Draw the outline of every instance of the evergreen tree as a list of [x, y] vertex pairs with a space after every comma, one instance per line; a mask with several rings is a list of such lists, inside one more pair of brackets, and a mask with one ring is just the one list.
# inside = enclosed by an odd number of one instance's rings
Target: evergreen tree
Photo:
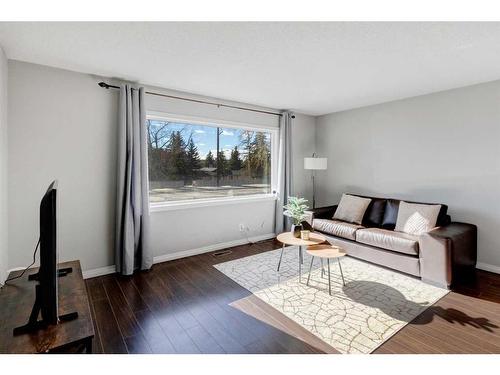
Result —
[[215, 167], [215, 161], [214, 157], [212, 153], [212, 151], [209, 151], [206, 157], [205, 162], [205, 167], [206, 167], [210, 168]]
[[220, 176], [227, 176], [228, 174], [228, 162], [225, 156], [224, 151], [219, 151], [217, 159], [217, 168]]
[[167, 148], [167, 158], [168, 162], [166, 164], [168, 168], [167, 172], [169, 177], [173, 180], [180, 180], [185, 178], [186, 172], [187, 157], [186, 156], [186, 145], [183, 139], [180, 131], [176, 131], [171, 133], [171, 134]]
[[241, 169], [242, 167], [242, 161], [240, 158], [240, 154], [237, 146], [235, 146], [231, 151], [231, 153], [229, 163], [229, 169], [232, 171], [237, 171]]
[[196, 170], [200, 168], [200, 159], [199, 155], [198, 150], [191, 136], [188, 143], [186, 154], [186, 176], [191, 178], [191, 180], [195, 178], [197, 172]]

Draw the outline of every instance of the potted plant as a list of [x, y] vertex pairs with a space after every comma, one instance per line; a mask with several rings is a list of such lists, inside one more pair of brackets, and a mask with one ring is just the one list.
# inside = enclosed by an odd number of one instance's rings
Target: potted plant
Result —
[[284, 210], [284, 215], [292, 218], [293, 224], [291, 228], [291, 232], [293, 233], [295, 237], [300, 238], [300, 232], [303, 228], [301, 223], [306, 217], [305, 211], [309, 208], [307, 205], [307, 200], [303, 198], [295, 197], [289, 197], [287, 205], [284, 206], [285, 212]]

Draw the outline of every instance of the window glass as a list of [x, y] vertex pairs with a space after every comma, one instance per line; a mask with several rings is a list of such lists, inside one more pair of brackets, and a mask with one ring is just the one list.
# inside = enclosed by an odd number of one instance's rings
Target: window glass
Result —
[[159, 204], [167, 202], [214, 198], [245, 196], [271, 193], [271, 133], [267, 131], [220, 127], [215, 124], [204, 125], [162, 120], [147, 119], [148, 144], [150, 204]]

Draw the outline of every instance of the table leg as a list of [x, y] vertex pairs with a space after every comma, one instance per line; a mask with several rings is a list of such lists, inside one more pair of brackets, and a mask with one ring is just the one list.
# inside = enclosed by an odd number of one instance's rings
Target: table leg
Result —
[[342, 278], [343, 284], [345, 287], [345, 282], [343, 274], [341, 265], [340, 258], [338, 259], [338, 263], [340, 270], [341, 276]]
[[279, 273], [281, 263], [284, 250], [285, 246], [284, 242], [283, 244], [280, 256], [278, 265], [277, 270]]
[[299, 246], [299, 284], [301, 281], [301, 270], [302, 260], [301, 262], [302, 254], [302, 246]]
[[320, 258], [321, 264], [321, 277], [324, 278], [325, 271], [324, 270], [323, 258]]
[[331, 260], [327, 259], [328, 276], [328, 281], [329, 291], [330, 296], [331, 294], [331, 285], [330, 268], [330, 261]]
[[314, 256], [312, 256], [311, 259], [310, 267], [309, 269], [309, 273], [306, 285], [309, 285], [309, 281], [310, 281], [311, 274], [314, 258]]

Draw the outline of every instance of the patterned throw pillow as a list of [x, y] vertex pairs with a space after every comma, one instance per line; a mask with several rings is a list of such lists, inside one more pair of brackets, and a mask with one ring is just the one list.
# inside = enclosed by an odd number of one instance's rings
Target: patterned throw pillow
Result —
[[334, 214], [333, 219], [335, 219], [357, 224], [361, 224], [362, 220], [367, 208], [372, 199], [359, 197], [347, 194], [343, 194], [343, 195], [337, 209]]
[[414, 235], [419, 235], [428, 232], [435, 227], [441, 206], [441, 205], [414, 204], [401, 201], [399, 205], [399, 209], [397, 219], [395, 230], [396, 231], [402, 232]]

